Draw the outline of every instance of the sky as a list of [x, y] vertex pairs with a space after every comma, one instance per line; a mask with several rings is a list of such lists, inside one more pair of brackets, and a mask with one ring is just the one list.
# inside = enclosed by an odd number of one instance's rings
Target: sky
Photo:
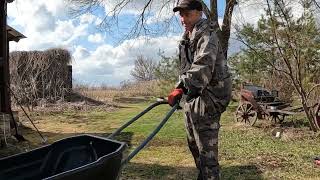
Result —
[[[106, 3], [97, 7], [91, 12], [77, 16], [71, 13], [70, 6], [63, 0], [16, 0], [12, 3], [8, 4], [8, 24], [23, 34], [28, 38], [20, 40], [18, 43], [10, 42], [10, 51], [20, 51], [43, 50], [51, 48], [64, 48], [70, 51], [72, 55], [73, 77], [75, 84], [84, 84], [92, 86], [106, 85], [111, 86], [117, 86], [123, 81], [132, 79], [130, 72], [134, 66], [134, 61], [137, 56], [142, 55], [157, 61], [160, 59], [159, 52], [163, 52], [167, 56], [176, 56], [178, 43], [183, 31], [178, 20], [178, 16], [171, 11], [175, 2], [169, 4], [168, 8], [160, 12], [161, 0], [156, 0], [149, 12], [147, 18], [147, 24], [151, 29], [155, 31], [164, 29], [166, 19], [173, 17], [169, 32], [157, 34], [152, 32], [148, 35], [143, 34], [137, 37], [126, 37], [125, 35], [129, 33], [137, 18], [138, 10], [141, 10], [146, 0], [133, 0], [133, 3], [124, 8], [119, 15], [118, 23], [113, 22], [108, 28], [101, 28], [101, 23], [104, 18], [112, 20], [109, 12], [115, 5], [118, 0], [110, 0]], [[235, 8], [233, 19], [234, 24], [253, 23], [257, 21], [263, 11], [263, 7], [259, 7], [256, 3], [251, 3], [243, 4], [239, 3]], [[229, 52], [232, 53], [239, 51], [241, 44], [231, 38]], [[221, 25], [221, 19], [223, 15], [225, 6], [224, 1], [218, 0], [219, 22]]]

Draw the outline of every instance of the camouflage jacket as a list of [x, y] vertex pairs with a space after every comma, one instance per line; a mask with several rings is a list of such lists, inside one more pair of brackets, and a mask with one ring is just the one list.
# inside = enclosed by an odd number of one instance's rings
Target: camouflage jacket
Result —
[[200, 19], [195, 25], [189, 39], [188, 32], [184, 34], [179, 46], [179, 61], [180, 75], [177, 87], [184, 87], [187, 91], [187, 101], [193, 98], [200, 96], [211, 100], [218, 111], [223, 112], [230, 101], [231, 95], [231, 81], [230, 74], [228, 71], [227, 63], [216, 33], [213, 29], [213, 25], [209, 23], [209, 21], [205, 19]]

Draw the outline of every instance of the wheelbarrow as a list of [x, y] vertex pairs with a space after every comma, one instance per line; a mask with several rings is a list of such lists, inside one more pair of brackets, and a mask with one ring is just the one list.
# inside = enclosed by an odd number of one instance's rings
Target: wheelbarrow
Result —
[[135, 149], [126, 157], [124, 159], [123, 155], [126, 145], [124, 142], [120, 142], [112, 139], [117, 135], [121, 133], [121, 131], [130, 125], [153, 108], [162, 104], [169, 104], [165, 101], [158, 101], [153, 104], [137, 115], [106, 138], [89, 135], [82, 135], [66, 138], [53, 143], [53, 144], [38, 148], [29, 152], [19, 154], [0, 159], [0, 180], [38, 180], [42, 179], [49, 180], [112, 180], [118, 179], [121, 171], [121, 168], [133, 158], [161, 129], [178, 107], [178, 103], [170, 110], [152, 133]]

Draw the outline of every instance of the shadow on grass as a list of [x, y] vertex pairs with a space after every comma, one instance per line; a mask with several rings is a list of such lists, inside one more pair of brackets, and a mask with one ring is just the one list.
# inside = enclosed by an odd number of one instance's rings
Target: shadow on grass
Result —
[[226, 179], [231, 180], [235, 179], [236, 180], [242, 180], [240, 179], [247, 180], [261, 180], [263, 179], [261, 175], [261, 173], [262, 173], [260, 169], [254, 165], [237, 165], [239, 166], [235, 166], [223, 167], [221, 169], [221, 179]]
[[281, 127], [290, 127], [299, 128], [306, 127], [310, 127], [310, 126], [308, 121], [304, 119], [296, 119], [298, 120], [285, 121], [281, 123]]
[[[75, 92], [71, 93], [71, 94], [67, 100], [69, 102], [80, 102], [84, 101], [91, 105], [98, 106], [107, 105], [111, 106], [115, 108], [130, 108], [127, 106], [125, 106], [113, 104], [106, 104], [105, 102], [99, 101], [89, 97], [87, 97], [79, 93]], [[135, 103], [134, 101], [133, 103]]]
[[85, 96], [77, 92], [73, 92], [65, 99], [69, 102], [76, 102], [85, 101], [91, 104], [96, 105], [103, 105], [106, 103], [90, 98]]
[[131, 179], [149, 180], [152, 179], [180, 179], [189, 180], [196, 179], [197, 173], [197, 172], [196, 168], [190, 167], [180, 167], [164, 166], [156, 164], [133, 163], [132, 163], [129, 163], [123, 168], [120, 180]]
[[[84, 101], [91, 105], [96, 106], [100, 106], [107, 105], [111, 106], [115, 108], [129, 108], [131, 107], [119, 105], [113, 104], [109, 104], [98, 100], [92, 99], [94, 98], [87, 97], [77, 92], [73, 92], [65, 99], [69, 102], [82, 102]], [[138, 98], [126, 98], [129, 100], [123, 102], [125, 103], [129, 102], [133, 103], [142, 102], [147, 102], [147, 99], [141, 100]]]
[[255, 123], [253, 127], [261, 129], [270, 128], [280, 127], [285, 128], [310, 128], [309, 122], [305, 119], [296, 119], [292, 117], [288, 118], [287, 116], [283, 122], [279, 122], [275, 123], [272, 121], [266, 118], [264, 119], [258, 119], [256, 123]]
[[[145, 180], [154, 179], [164, 179], [185, 180], [193, 180], [197, 179], [197, 169], [194, 167], [180, 167], [164, 166], [156, 164], [129, 163], [122, 171], [121, 179], [141, 179]], [[221, 179], [235, 180], [242, 179], [248, 180], [249, 179], [255, 180], [259, 180], [263, 179], [261, 175], [262, 172], [254, 165], [246, 165], [242, 166], [237, 166], [221, 167]]]

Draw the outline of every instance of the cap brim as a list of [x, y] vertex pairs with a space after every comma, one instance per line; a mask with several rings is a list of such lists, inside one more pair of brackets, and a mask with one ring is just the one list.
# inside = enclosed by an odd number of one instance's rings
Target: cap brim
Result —
[[175, 12], [185, 9], [186, 10], [189, 8], [186, 6], [178, 6], [173, 8], [173, 12]]

